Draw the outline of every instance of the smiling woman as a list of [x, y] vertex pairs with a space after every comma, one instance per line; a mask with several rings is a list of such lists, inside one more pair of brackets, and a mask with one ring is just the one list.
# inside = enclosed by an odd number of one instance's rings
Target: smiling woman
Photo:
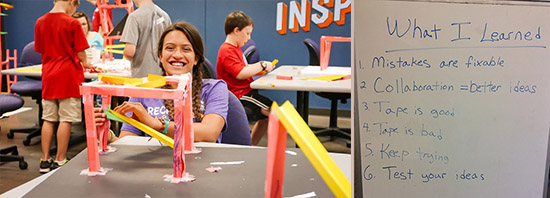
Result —
[[[201, 68], [204, 64], [204, 45], [199, 32], [193, 25], [185, 22], [177, 22], [166, 28], [159, 39], [158, 48], [158, 55], [160, 59], [160, 66], [164, 75], [169, 76], [187, 73], [191, 73], [193, 79], [192, 86], [192, 94], [194, 123], [193, 127], [195, 141], [210, 142], [221, 142], [221, 131], [236, 130], [238, 129], [227, 129], [228, 105], [228, 93], [227, 86], [224, 81], [211, 79], [202, 79]], [[130, 98], [130, 100], [115, 108], [114, 111], [130, 116], [154, 129], [167, 135], [173, 138], [174, 132], [174, 108], [172, 100], [155, 99], [145, 98]], [[121, 131], [120, 137], [131, 135], [145, 135], [142, 131], [128, 124], [123, 124]], [[101, 124], [104, 119], [104, 115], [100, 113], [102, 109], [96, 109], [96, 120]], [[176, 85], [169, 84], [162, 88], [173, 89]], [[166, 109], [161, 112], [154, 109]]]

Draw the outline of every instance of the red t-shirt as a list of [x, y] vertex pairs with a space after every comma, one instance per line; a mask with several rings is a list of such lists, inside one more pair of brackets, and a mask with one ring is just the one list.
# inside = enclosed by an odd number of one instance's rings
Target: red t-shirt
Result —
[[236, 78], [236, 77], [247, 64], [246, 60], [240, 48], [231, 44], [224, 42], [220, 47], [218, 54], [217, 63], [217, 71], [218, 79], [224, 80], [227, 84], [228, 89], [238, 98], [240, 98], [245, 95], [251, 91], [250, 84], [254, 81], [252, 77], [244, 80], [240, 80]]
[[84, 80], [84, 70], [77, 56], [77, 52], [83, 51], [89, 47], [86, 37], [82, 29], [79, 21], [66, 13], [48, 13], [36, 20], [35, 29], [35, 51], [42, 53], [42, 99], [60, 99], [72, 97], [81, 97], [79, 87]]

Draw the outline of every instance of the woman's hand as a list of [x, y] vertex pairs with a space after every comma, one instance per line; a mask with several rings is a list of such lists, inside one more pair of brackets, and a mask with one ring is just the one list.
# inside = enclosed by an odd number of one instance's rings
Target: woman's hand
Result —
[[138, 121], [142, 122], [141, 121], [148, 116], [150, 117], [147, 111], [141, 103], [131, 102], [129, 102], [125, 101], [124, 103], [119, 106], [118, 106], [112, 110], [114, 111], [123, 115], [124, 115], [129, 112], [132, 112], [132, 117]]
[[98, 127], [102, 126], [104, 123], [106, 119], [105, 117], [106, 117], [105, 113], [102, 112], [104, 111], [100, 108], [94, 108], [94, 115], [95, 125]]
[[132, 118], [156, 130], [162, 128], [162, 124], [159, 120], [148, 114], [148, 112], [145, 108], [141, 103], [131, 102], [124, 102], [124, 103], [112, 110], [123, 115], [124, 115], [129, 112], [132, 112]]

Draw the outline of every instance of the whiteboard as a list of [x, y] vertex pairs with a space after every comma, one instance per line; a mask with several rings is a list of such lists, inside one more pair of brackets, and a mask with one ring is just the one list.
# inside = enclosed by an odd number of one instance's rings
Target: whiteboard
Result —
[[361, 162], [355, 168], [360, 175], [355, 182], [356, 191], [367, 197], [546, 197], [547, 159], [550, 124], [550, 49], [550, 8], [538, 5], [502, 5], [471, 3], [386, 1], [377, 0], [368, 1], [354, 1], [352, 34], [353, 59], [354, 133], [359, 142], [354, 151], [355, 159]]

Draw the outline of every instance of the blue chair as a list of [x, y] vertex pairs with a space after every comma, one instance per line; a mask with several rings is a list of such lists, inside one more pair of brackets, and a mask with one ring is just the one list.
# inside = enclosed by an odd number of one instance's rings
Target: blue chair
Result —
[[[0, 94], [0, 115], [1, 117], [4, 113], [18, 109], [22, 107], [24, 103], [23, 99], [17, 96], [9, 94]], [[22, 169], [26, 169], [28, 166], [27, 162], [24, 161], [24, 157], [18, 155], [17, 147], [15, 146], [11, 146], [4, 148], [0, 149], [0, 162], [4, 163], [5, 162], [18, 161], [19, 163], [19, 168]], [[0, 129], [1, 131], [1, 126]]]
[[248, 63], [251, 64], [255, 63], [260, 61], [260, 54], [257, 48], [256, 44], [254, 40], [250, 39], [246, 44], [241, 47], [241, 51], [242, 50], [244, 55], [247, 60]]
[[228, 90], [228, 107], [229, 107], [228, 111], [226, 125], [227, 123], [226, 129], [222, 132], [222, 136], [221, 143], [233, 144], [246, 145], [251, 145], [250, 128], [246, 114], [242, 104], [238, 98], [232, 93]]
[[[7, 136], [10, 140], [14, 137], [14, 133], [28, 133], [27, 137], [23, 140], [23, 144], [26, 146], [30, 145], [31, 139], [34, 137], [40, 136], [41, 132], [41, 127], [43, 122], [42, 117], [42, 113], [43, 111], [41, 102], [42, 98], [42, 82], [39, 77], [38, 80], [19, 81], [11, 85], [11, 90], [16, 93], [22, 96], [29, 96], [37, 102], [39, 110], [38, 113], [38, 124], [33, 127], [27, 128], [12, 129], [8, 132]], [[34, 51], [34, 40], [25, 46], [22, 52], [20, 62], [21, 60], [20, 66], [25, 66], [36, 65], [41, 64], [41, 54]]]
[[[252, 56], [256, 53], [257, 49], [256, 46], [249, 46], [244, 52], [243, 50], [243, 55], [244, 55], [246, 59], [249, 64], [255, 63], [259, 61], [259, 57], [255, 58], [255, 56]], [[253, 59], [254, 58], [256, 59]]]
[[205, 56], [204, 61], [204, 67], [202, 67], [203, 79], [217, 79], [216, 68], [215, 69], [213, 65]]
[[[346, 139], [351, 140], [351, 133], [350, 129], [346, 129], [338, 128], [337, 123], [337, 113], [338, 107], [337, 107], [339, 99], [343, 104], [347, 103], [347, 99], [351, 98], [351, 93], [341, 93], [319, 92], [315, 92], [315, 94], [321, 97], [329, 99], [331, 102], [330, 115], [329, 124], [329, 128], [322, 129], [315, 131], [315, 134], [320, 137], [321, 136], [330, 136], [331, 140], [335, 137], [345, 138]], [[310, 65], [320, 65], [320, 49], [318, 44], [309, 38], [305, 38], [304, 43], [308, 49], [309, 55]], [[347, 142], [348, 147], [352, 146], [350, 141]]]

